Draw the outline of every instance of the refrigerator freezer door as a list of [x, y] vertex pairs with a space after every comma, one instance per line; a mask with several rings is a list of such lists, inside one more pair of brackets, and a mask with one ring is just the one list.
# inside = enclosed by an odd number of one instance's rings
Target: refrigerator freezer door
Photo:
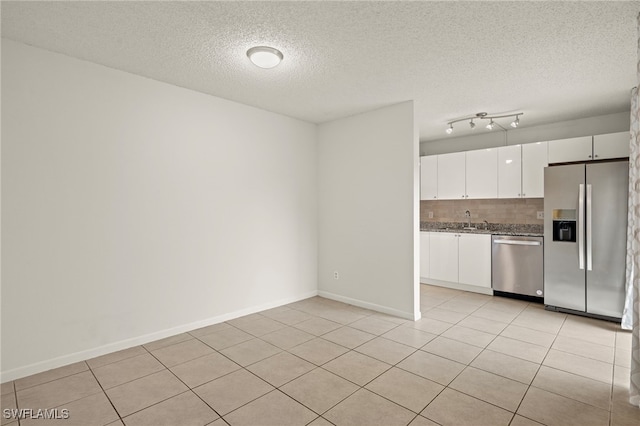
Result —
[[[544, 303], [548, 305], [581, 311], [585, 311], [586, 301], [585, 270], [579, 268], [579, 246], [584, 246], [584, 242], [579, 239], [575, 242], [571, 241], [554, 241], [553, 228], [553, 216], [554, 210], [561, 210], [578, 212], [579, 200], [579, 187], [585, 183], [585, 165], [580, 163], [575, 165], [545, 167], [544, 184], [544, 239], [545, 243], [544, 256]], [[576, 225], [578, 230], [584, 227], [584, 223], [579, 221]]]
[[626, 247], [627, 212], [628, 194], [628, 161], [587, 164], [586, 169], [586, 184], [591, 187], [591, 210], [587, 209], [586, 214], [591, 222], [591, 233], [586, 236], [590, 241], [587, 245], [587, 249], [591, 247], [591, 253], [587, 252], [587, 256], [592, 258], [592, 268], [587, 273], [587, 312], [617, 318], [621, 317], [624, 304]]

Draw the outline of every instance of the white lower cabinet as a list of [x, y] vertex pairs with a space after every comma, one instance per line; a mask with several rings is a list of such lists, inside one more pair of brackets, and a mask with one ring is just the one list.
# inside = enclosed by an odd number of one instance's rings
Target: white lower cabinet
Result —
[[458, 261], [458, 282], [464, 284], [491, 288], [491, 236], [483, 234], [460, 234], [459, 240]]
[[[460, 234], [445, 232], [431, 232], [428, 236], [428, 276], [421, 271], [421, 277], [437, 281], [441, 285], [451, 284], [455, 288], [462, 288], [456, 285], [463, 284], [463, 288], [471, 291], [475, 288], [482, 288], [486, 294], [491, 288], [491, 235], [485, 234]], [[423, 258], [424, 252], [421, 256], [421, 265], [427, 260]], [[421, 243], [425, 245], [425, 240], [421, 238]]]
[[430, 258], [430, 246], [429, 248], [430, 240], [430, 232], [420, 232], [420, 275], [421, 281], [429, 277], [430, 275]]
[[433, 232], [430, 236], [430, 255], [429, 259], [430, 267], [430, 278], [443, 281], [458, 282], [458, 234], [442, 232]]

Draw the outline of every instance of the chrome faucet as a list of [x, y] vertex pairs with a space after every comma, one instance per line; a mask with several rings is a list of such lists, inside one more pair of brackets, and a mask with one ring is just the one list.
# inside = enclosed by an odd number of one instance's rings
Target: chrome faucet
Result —
[[465, 216], [466, 216], [468, 220], [467, 227], [470, 228], [471, 228], [471, 215], [469, 210], [466, 210], [465, 212]]
[[488, 227], [489, 225], [487, 220], [482, 221], [484, 222], [484, 229], [487, 230], [488, 230]]

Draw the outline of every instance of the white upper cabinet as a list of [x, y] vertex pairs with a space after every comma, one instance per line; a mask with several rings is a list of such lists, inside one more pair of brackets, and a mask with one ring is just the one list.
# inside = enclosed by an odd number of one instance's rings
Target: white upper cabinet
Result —
[[597, 135], [593, 136], [593, 158], [597, 160], [598, 159], [624, 158], [629, 156], [630, 135], [629, 131], [609, 134]]
[[421, 186], [420, 188], [421, 194], [420, 200], [432, 200], [437, 198], [438, 178], [437, 155], [431, 156], [424, 156], [420, 158], [420, 164]]
[[521, 169], [521, 145], [498, 147], [498, 198], [517, 198], [522, 197], [522, 187], [521, 182], [522, 178]]
[[581, 137], [550, 141], [548, 143], [548, 161], [550, 164], [557, 163], [584, 161], [588, 161], [592, 160], [592, 136], [587, 136], [585, 137]]
[[544, 197], [544, 168], [548, 166], [548, 158], [547, 156], [548, 142], [536, 142], [522, 145], [522, 197], [531, 198], [540, 198]]
[[466, 187], [465, 198], [479, 199], [488, 198], [497, 198], [498, 194], [498, 169], [497, 165], [498, 159], [498, 152], [497, 148], [466, 151]]
[[465, 152], [458, 152], [447, 154], [437, 155], [437, 199], [461, 199], [465, 198]]

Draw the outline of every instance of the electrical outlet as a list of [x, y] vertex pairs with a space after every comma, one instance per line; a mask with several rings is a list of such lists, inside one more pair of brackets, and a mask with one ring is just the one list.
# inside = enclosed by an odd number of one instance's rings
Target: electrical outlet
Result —
[[537, 219], [544, 219], [544, 212], [542, 211], [537, 211]]
[[433, 212], [429, 211], [431, 212], [428, 212], [428, 218], [431, 219], [433, 218]]
[[339, 273], [338, 271], [334, 271], [333, 275], [334, 279], [334, 280], [338, 280], [339, 278]]

